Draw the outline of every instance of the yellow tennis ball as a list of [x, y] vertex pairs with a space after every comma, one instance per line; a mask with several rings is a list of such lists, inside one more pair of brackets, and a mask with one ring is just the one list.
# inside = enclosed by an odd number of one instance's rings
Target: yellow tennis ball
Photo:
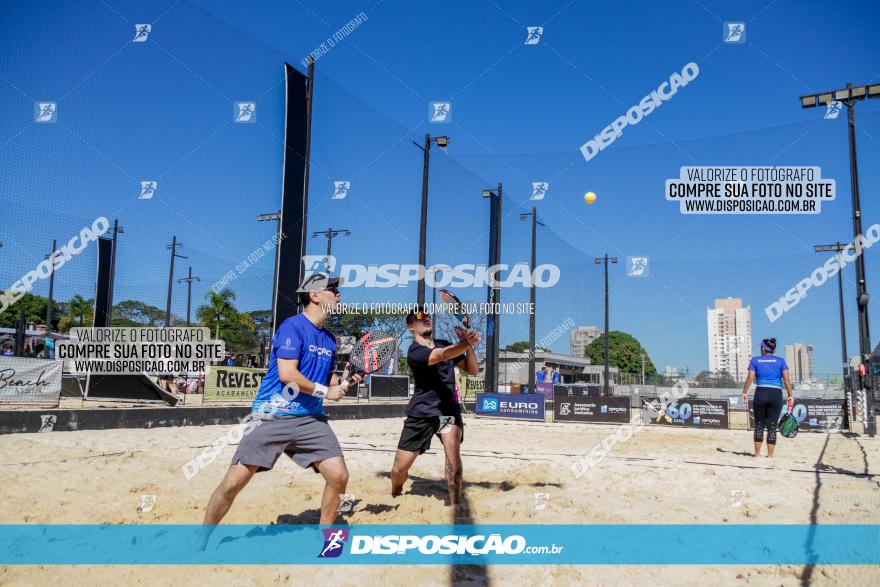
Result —
[[587, 192], [584, 196], [584, 201], [588, 204], [592, 204], [596, 201], [597, 197], [597, 195], [593, 192]]

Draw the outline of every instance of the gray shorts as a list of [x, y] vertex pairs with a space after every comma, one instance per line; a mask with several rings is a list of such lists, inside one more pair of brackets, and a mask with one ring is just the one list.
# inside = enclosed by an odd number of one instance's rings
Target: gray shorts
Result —
[[243, 436], [233, 457], [232, 464], [256, 465], [259, 472], [272, 469], [282, 451], [301, 467], [306, 468], [326, 459], [344, 456], [339, 443], [328, 422], [327, 415], [309, 416], [254, 418], [252, 423], [257, 425], [247, 434]]

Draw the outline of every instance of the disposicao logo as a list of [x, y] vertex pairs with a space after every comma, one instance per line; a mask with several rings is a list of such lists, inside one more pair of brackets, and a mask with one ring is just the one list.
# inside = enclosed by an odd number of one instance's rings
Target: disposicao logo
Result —
[[339, 557], [342, 553], [345, 542], [348, 540], [349, 534], [347, 529], [322, 529], [324, 537], [323, 547], [317, 558], [334, 558]]
[[623, 130], [628, 126], [634, 126], [674, 96], [678, 90], [697, 78], [699, 71], [698, 65], [693, 61], [684, 66], [680, 73], [674, 72], [669, 76], [668, 81], [663, 81], [657, 88], [642, 98], [638, 104], [631, 107], [624, 115], [620, 116], [591, 139], [582, 145], [580, 149], [586, 161], [589, 161], [601, 151], [608, 147], [623, 134]]
[[[407, 554], [407, 551], [414, 550], [423, 555], [433, 555], [468, 554], [474, 556], [491, 554], [512, 555], [528, 552], [525, 537], [518, 535], [503, 537], [498, 534], [468, 536], [452, 535], [439, 536], [435, 535], [424, 536], [404, 535], [355, 535], [352, 540], [351, 555], [369, 554], [382, 555]], [[561, 551], [561, 547], [556, 547]]]

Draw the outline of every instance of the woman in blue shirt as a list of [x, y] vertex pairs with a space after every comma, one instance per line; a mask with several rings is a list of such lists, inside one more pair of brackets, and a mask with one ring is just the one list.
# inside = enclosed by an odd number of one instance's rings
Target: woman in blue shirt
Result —
[[755, 421], [754, 438], [754, 457], [759, 456], [761, 446], [764, 439], [764, 429], [767, 428], [767, 456], [772, 458], [776, 442], [777, 423], [783, 406], [782, 387], [784, 382], [788, 396], [787, 400], [789, 409], [794, 406], [793, 388], [789, 375], [788, 367], [784, 359], [773, 354], [776, 347], [776, 338], [761, 340], [761, 356], [752, 358], [748, 368], [749, 374], [743, 388], [742, 399], [744, 403], [748, 403], [748, 391], [753, 382], [757, 384], [753, 402], [753, 408]]

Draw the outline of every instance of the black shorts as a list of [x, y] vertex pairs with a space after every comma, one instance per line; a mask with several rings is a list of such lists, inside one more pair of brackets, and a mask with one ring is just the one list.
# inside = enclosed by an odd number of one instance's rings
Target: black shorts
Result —
[[398, 445], [399, 449], [422, 454], [430, 448], [433, 435], [439, 436], [449, 430], [451, 425], [457, 425], [461, 433], [460, 441], [463, 442], [464, 432], [464, 425], [460, 414], [452, 416], [416, 417], [410, 416], [406, 418]]

